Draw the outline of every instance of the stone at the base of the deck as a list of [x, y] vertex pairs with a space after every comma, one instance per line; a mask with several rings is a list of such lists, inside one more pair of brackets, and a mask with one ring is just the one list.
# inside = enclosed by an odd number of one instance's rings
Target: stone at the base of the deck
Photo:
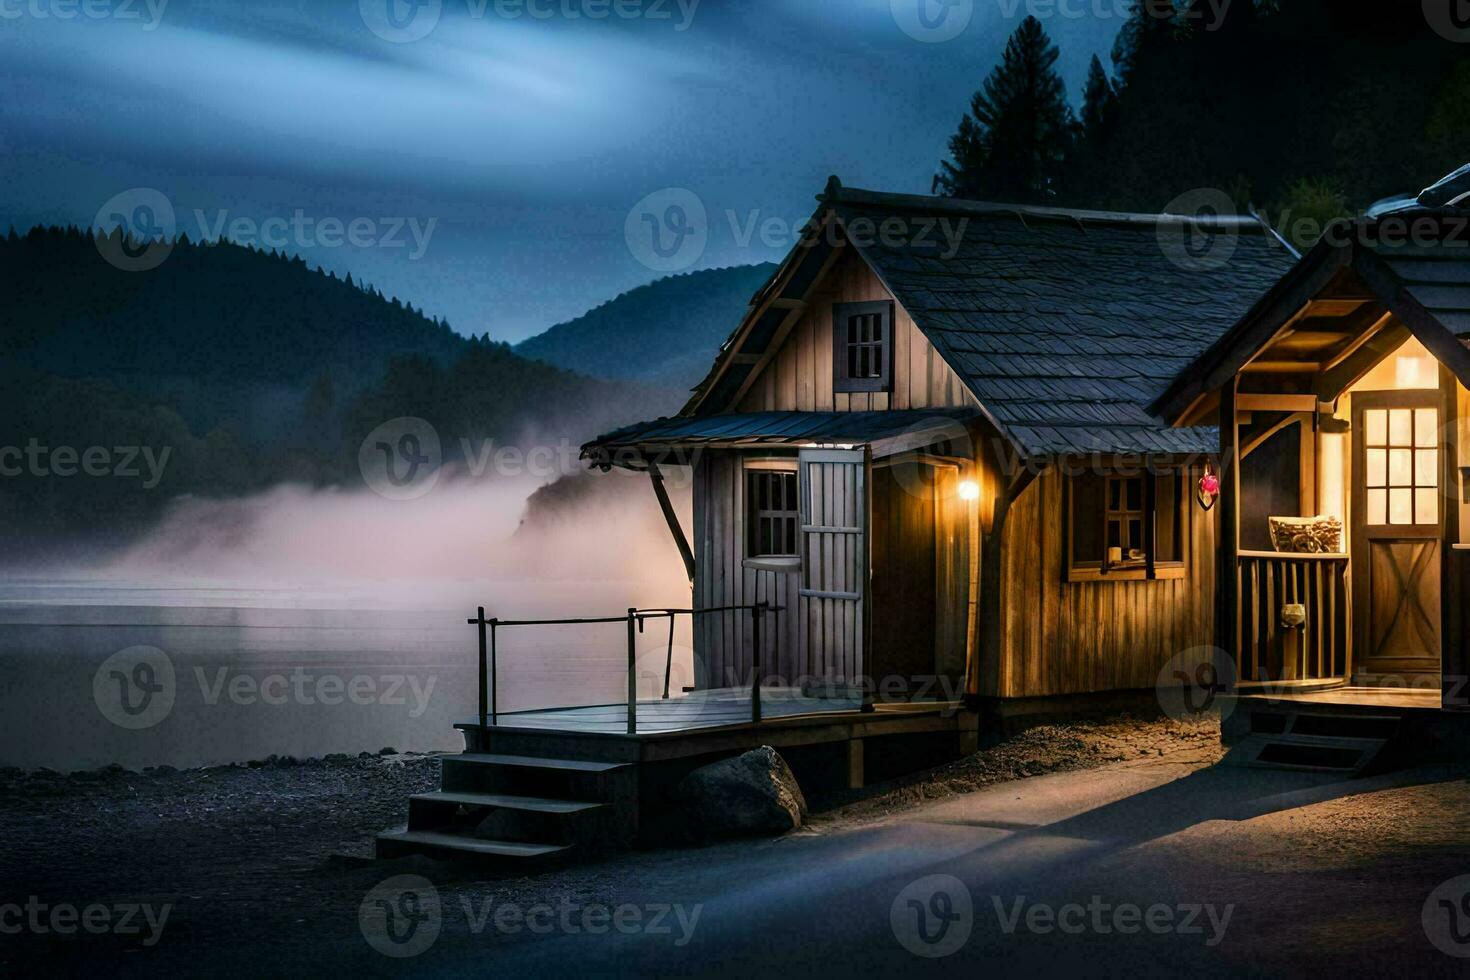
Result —
[[800, 827], [807, 812], [805, 799], [790, 767], [772, 747], [763, 746], [738, 756], [701, 767], [688, 774], [679, 784], [678, 794], [683, 802], [691, 836], [696, 838], [780, 834]]

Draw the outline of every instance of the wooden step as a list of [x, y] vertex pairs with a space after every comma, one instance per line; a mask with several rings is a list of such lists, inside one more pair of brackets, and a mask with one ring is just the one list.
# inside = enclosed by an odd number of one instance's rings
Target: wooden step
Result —
[[564, 814], [577, 813], [603, 808], [605, 804], [595, 802], [577, 801], [505, 794], [439, 790], [413, 795], [410, 800], [431, 804], [461, 805], [469, 807], [497, 808], [548, 814]]
[[554, 857], [571, 849], [571, 845], [489, 840], [466, 835], [426, 830], [398, 830], [377, 835], [377, 852], [379, 857], [396, 857], [411, 853], [427, 853], [442, 856], [471, 856], [476, 858], [505, 859], [516, 861], [532, 861]]
[[1248, 736], [1236, 744], [1221, 763], [1227, 765], [1359, 775], [1378, 757], [1388, 743], [1388, 739], [1355, 738], [1312, 735], [1255, 733]]

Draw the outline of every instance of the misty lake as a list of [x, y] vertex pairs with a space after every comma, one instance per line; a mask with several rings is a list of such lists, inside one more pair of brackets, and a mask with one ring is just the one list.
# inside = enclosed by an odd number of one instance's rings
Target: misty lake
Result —
[[[472, 718], [476, 710], [477, 630], [465, 622], [482, 603], [495, 615], [494, 601], [516, 616], [619, 615], [631, 602], [627, 582], [580, 581], [552, 605], [537, 582], [455, 582], [452, 587], [267, 589], [79, 579], [0, 579], [0, 765], [76, 770], [116, 763], [131, 769], [164, 764], [181, 767], [248, 761], [273, 755], [305, 757], [393, 748], [402, 751], [459, 750], [463, 744], [452, 724]], [[502, 710], [625, 701], [625, 628], [614, 624], [515, 631], [501, 642], [499, 697]], [[668, 634], [660, 627], [639, 638], [640, 695], [655, 696], [663, 683]], [[687, 628], [676, 637], [672, 687], [676, 691], [691, 678]], [[661, 605], [688, 600], [672, 594]], [[661, 604], [641, 595], [641, 605]]]

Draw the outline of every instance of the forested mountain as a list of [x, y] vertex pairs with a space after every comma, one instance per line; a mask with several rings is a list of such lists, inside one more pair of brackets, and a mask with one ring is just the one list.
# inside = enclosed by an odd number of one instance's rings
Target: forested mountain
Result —
[[629, 291], [574, 320], [556, 326], [517, 345], [516, 352], [557, 366], [597, 376], [662, 384], [688, 389], [704, 377], [721, 345], [740, 322], [753, 295], [776, 271], [774, 263], [698, 271], [665, 278]]

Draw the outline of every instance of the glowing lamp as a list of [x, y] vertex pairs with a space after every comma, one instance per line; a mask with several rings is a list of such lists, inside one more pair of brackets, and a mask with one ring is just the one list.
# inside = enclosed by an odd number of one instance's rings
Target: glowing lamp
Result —
[[979, 499], [980, 495], [980, 487], [975, 481], [969, 480], [964, 480], [959, 483], [958, 492], [960, 499], [967, 501], [973, 501]]

